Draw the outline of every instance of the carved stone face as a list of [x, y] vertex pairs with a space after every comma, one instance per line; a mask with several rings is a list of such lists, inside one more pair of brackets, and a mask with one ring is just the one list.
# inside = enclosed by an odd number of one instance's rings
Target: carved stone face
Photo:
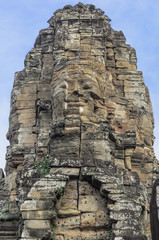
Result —
[[[50, 145], [50, 155], [53, 156], [64, 159], [65, 158], [74, 159], [75, 157], [86, 164], [94, 165], [96, 160], [111, 161], [111, 157], [110, 153], [113, 146], [108, 137], [108, 128], [107, 115], [106, 98], [108, 97], [107, 93], [112, 86], [111, 83], [111, 74], [106, 71], [105, 54], [105, 42], [102, 42], [100, 37], [96, 37], [94, 38], [92, 34], [84, 35], [86, 33], [76, 34], [69, 32], [69, 40], [65, 39], [65, 45], [66, 51], [60, 55], [58, 50], [54, 50], [55, 61], [54, 70], [51, 87], [52, 87], [52, 104], [53, 114], [52, 125], [53, 123]], [[85, 23], [80, 22], [81, 28]], [[66, 64], [62, 64], [67, 58]], [[93, 41], [93, 45], [88, 43]], [[103, 128], [103, 122], [106, 127]]]

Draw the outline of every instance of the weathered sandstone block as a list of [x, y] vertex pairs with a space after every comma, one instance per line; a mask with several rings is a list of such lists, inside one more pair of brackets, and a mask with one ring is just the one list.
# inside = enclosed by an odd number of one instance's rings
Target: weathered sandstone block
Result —
[[137, 70], [137, 61], [135, 49], [126, 43], [125, 35], [120, 31], [114, 31], [110, 25], [110, 19], [99, 9], [92, 5], [84, 5], [80, 3], [73, 7], [69, 5], [55, 12], [53, 17], [48, 21], [49, 27], [40, 31], [33, 48], [26, 56], [24, 70], [15, 74], [15, 79], [11, 99], [10, 123], [7, 137], [10, 142], [6, 156], [6, 179], [0, 171], [0, 205], [2, 209], [0, 213], [0, 239], [39, 240], [53, 239], [60, 240], [82, 240], [86, 239], [111, 240], [151, 240], [149, 215], [151, 211], [149, 207], [153, 181], [159, 175], [158, 166], [153, 149], [153, 114], [148, 90], [144, 83], [142, 73]]

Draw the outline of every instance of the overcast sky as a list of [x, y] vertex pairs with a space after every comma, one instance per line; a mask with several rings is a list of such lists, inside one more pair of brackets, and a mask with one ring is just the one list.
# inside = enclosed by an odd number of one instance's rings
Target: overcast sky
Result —
[[[69, 4], [74, 6], [79, 1], [71, 0], [7, 0], [0, 0], [0, 104], [1, 102], [0, 117], [0, 167], [4, 169], [5, 161], [6, 146], [10, 143], [6, 140], [6, 134], [9, 126], [8, 120], [10, 104], [10, 96], [14, 79], [14, 73], [23, 69], [25, 56], [32, 48], [35, 40], [40, 30], [44, 28], [48, 27], [47, 21], [52, 16], [54, 11]], [[145, 84], [148, 86], [153, 107], [155, 122], [155, 129], [154, 134], [156, 138], [155, 145], [154, 145], [157, 158], [159, 159], [159, 113], [158, 109], [159, 99], [159, 0], [153, 0], [95, 0], [89, 1], [83, 0], [82, 3], [87, 4], [93, 4], [98, 8], [104, 10], [106, 15], [112, 20], [111, 25], [114, 30], [122, 30], [127, 39], [127, 43], [136, 49], [138, 60], [138, 70], [143, 71]]]

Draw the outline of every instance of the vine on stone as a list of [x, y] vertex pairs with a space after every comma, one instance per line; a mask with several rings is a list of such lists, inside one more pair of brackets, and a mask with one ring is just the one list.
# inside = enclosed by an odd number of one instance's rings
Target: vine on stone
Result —
[[60, 199], [60, 205], [63, 199], [63, 193], [64, 195], [63, 190], [63, 188], [62, 187], [58, 187], [56, 190], [56, 195], [57, 199]]
[[55, 224], [51, 224], [50, 226], [52, 234], [52, 236], [51, 240], [55, 240], [55, 230], [57, 227], [58, 226], [54, 223]]
[[50, 171], [52, 160], [50, 160], [50, 159], [46, 157], [47, 158], [44, 158], [41, 160], [37, 162], [36, 162], [35, 166], [36, 164], [37, 172], [39, 173], [40, 177], [43, 177], [50, 172]]

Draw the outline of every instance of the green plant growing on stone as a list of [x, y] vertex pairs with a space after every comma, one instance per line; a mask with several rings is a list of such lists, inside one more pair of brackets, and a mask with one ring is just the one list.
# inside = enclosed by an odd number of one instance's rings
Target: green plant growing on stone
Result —
[[50, 171], [52, 160], [50, 160], [50, 159], [46, 157], [47, 158], [44, 158], [41, 160], [37, 162], [36, 163], [37, 172], [39, 173], [40, 177], [43, 177], [50, 172]]
[[94, 175], [98, 173], [95, 172], [88, 172], [88, 175]]
[[108, 240], [113, 240], [113, 233], [111, 228], [108, 232]]
[[56, 195], [57, 199], [60, 199], [60, 205], [63, 199], [63, 193], [64, 195], [63, 190], [63, 188], [62, 187], [58, 187], [56, 190]]
[[51, 239], [52, 238], [51, 240], [55, 240], [55, 231], [57, 227], [57, 225], [55, 223], [50, 225], [52, 235]]
[[5, 208], [1, 210], [0, 211], [3, 215], [5, 213], [9, 213], [9, 209], [7, 208]]
[[111, 224], [110, 224], [106, 226], [106, 230], [108, 231], [108, 236], [107, 240], [113, 240], [113, 233]]

